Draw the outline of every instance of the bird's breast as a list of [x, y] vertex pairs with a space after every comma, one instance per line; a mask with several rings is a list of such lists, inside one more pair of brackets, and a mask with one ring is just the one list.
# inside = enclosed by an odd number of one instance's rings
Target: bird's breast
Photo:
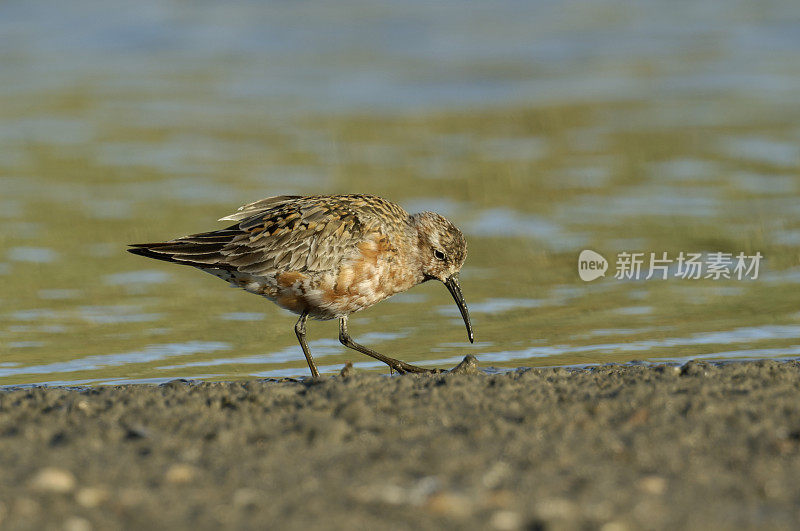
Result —
[[376, 233], [362, 241], [348, 258], [342, 261], [337, 269], [322, 275], [316, 285], [309, 290], [308, 297], [313, 306], [310, 310], [312, 314], [320, 313], [319, 317], [325, 318], [338, 317], [355, 312], [373, 305], [394, 294], [407, 290], [421, 281], [419, 276], [398, 247], [386, 236]]

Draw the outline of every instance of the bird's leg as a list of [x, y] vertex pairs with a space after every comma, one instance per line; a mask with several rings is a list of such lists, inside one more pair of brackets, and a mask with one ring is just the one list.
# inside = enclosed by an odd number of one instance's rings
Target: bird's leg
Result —
[[300, 317], [295, 326], [295, 331], [313, 377], [318, 379], [319, 373], [311, 355], [305, 338], [306, 332], [305, 324], [308, 316], [308, 312], [303, 312]]
[[339, 340], [345, 346], [372, 357], [388, 365], [392, 371], [392, 369], [401, 374], [408, 372], [419, 373], [436, 372], [436, 370], [432, 370], [419, 367], [385, 356], [375, 351], [361, 345], [353, 341], [348, 332], [347, 325], [347, 316], [340, 318]]

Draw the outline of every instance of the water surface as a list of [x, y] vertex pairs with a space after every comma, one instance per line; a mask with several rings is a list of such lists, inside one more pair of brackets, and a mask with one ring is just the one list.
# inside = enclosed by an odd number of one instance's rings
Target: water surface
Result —
[[[466, 354], [475, 354], [484, 365], [507, 367], [705, 359], [787, 358], [800, 356], [799, 248], [800, 240], [800, 11], [793, 0], [673, 3], [672, 1], [604, 2], [467, 2], [211, 3], [153, 2], [123, 3], [10, 1], [0, 8], [0, 384], [160, 382], [179, 377], [225, 379], [308, 374], [292, 328], [295, 317], [269, 303], [192, 269], [149, 261], [123, 252], [128, 242], [158, 240], [222, 226], [213, 221], [246, 202], [274, 194], [367, 192], [391, 198], [412, 211], [431, 208], [451, 218], [467, 235], [470, 250], [461, 281], [473, 315], [477, 343], [468, 345], [460, 318], [444, 286], [429, 283], [352, 317], [351, 331], [358, 341], [407, 361], [429, 366], [452, 366]], [[615, 280], [612, 274], [587, 284], [577, 277], [577, 255], [587, 247], [611, 259], [619, 252], [760, 252], [765, 257], [757, 280]], [[310, 323], [310, 344], [323, 372], [338, 371], [347, 360], [365, 370], [384, 370], [379, 363], [339, 346], [335, 323]]]

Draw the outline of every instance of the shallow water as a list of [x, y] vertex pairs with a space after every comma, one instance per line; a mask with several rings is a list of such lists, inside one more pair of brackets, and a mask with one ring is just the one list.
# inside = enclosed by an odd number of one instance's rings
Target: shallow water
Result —
[[[123, 252], [128, 242], [158, 240], [219, 227], [214, 220], [257, 198], [284, 193], [369, 192], [391, 198], [410, 210], [433, 209], [451, 218], [467, 235], [470, 252], [461, 280], [473, 317], [477, 343], [469, 345], [459, 316], [444, 286], [428, 283], [352, 317], [351, 331], [357, 340], [404, 360], [424, 365], [453, 365], [469, 352], [496, 368], [640, 361], [800, 357], [800, 309], [798, 305], [800, 222], [800, 12], [793, 1], [672, 3], [607, 1], [574, 3], [512, 2], [483, 5], [371, 2], [262, 4], [242, 2], [188, 6], [179, 2], [97, 3], [4, 2], [0, 13], [0, 384], [157, 382], [181, 377], [217, 379], [305, 375], [308, 371], [292, 330], [295, 317], [269, 303], [192, 269], [149, 261]], [[727, 252], [764, 255], [757, 280], [680, 279], [620, 280], [614, 278], [614, 257], [622, 251], [662, 254]], [[383, 370], [378, 363], [338, 345], [335, 323], [310, 323], [310, 344], [323, 372], [334, 372], [350, 359], [358, 369]], [[592, 248], [612, 263], [605, 277], [586, 283], [577, 276], [578, 253]]]

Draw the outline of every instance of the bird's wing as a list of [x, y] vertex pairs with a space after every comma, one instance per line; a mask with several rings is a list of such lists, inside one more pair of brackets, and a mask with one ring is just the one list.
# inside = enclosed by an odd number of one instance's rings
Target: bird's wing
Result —
[[278, 208], [288, 203], [302, 199], [302, 196], [297, 196], [283, 195], [270, 197], [244, 205], [238, 208], [236, 212], [221, 218], [217, 221], [240, 221], [255, 215], [269, 210]]
[[361, 212], [348, 201], [336, 201], [324, 196], [299, 197], [295, 196], [280, 196], [262, 200], [242, 207], [238, 212], [222, 219], [238, 221], [236, 224], [221, 230], [191, 235], [161, 243], [135, 244], [130, 252], [158, 259], [204, 268], [220, 268], [258, 275], [266, 275], [287, 271], [307, 272], [332, 270], [376, 225], [376, 219], [368, 212]]

